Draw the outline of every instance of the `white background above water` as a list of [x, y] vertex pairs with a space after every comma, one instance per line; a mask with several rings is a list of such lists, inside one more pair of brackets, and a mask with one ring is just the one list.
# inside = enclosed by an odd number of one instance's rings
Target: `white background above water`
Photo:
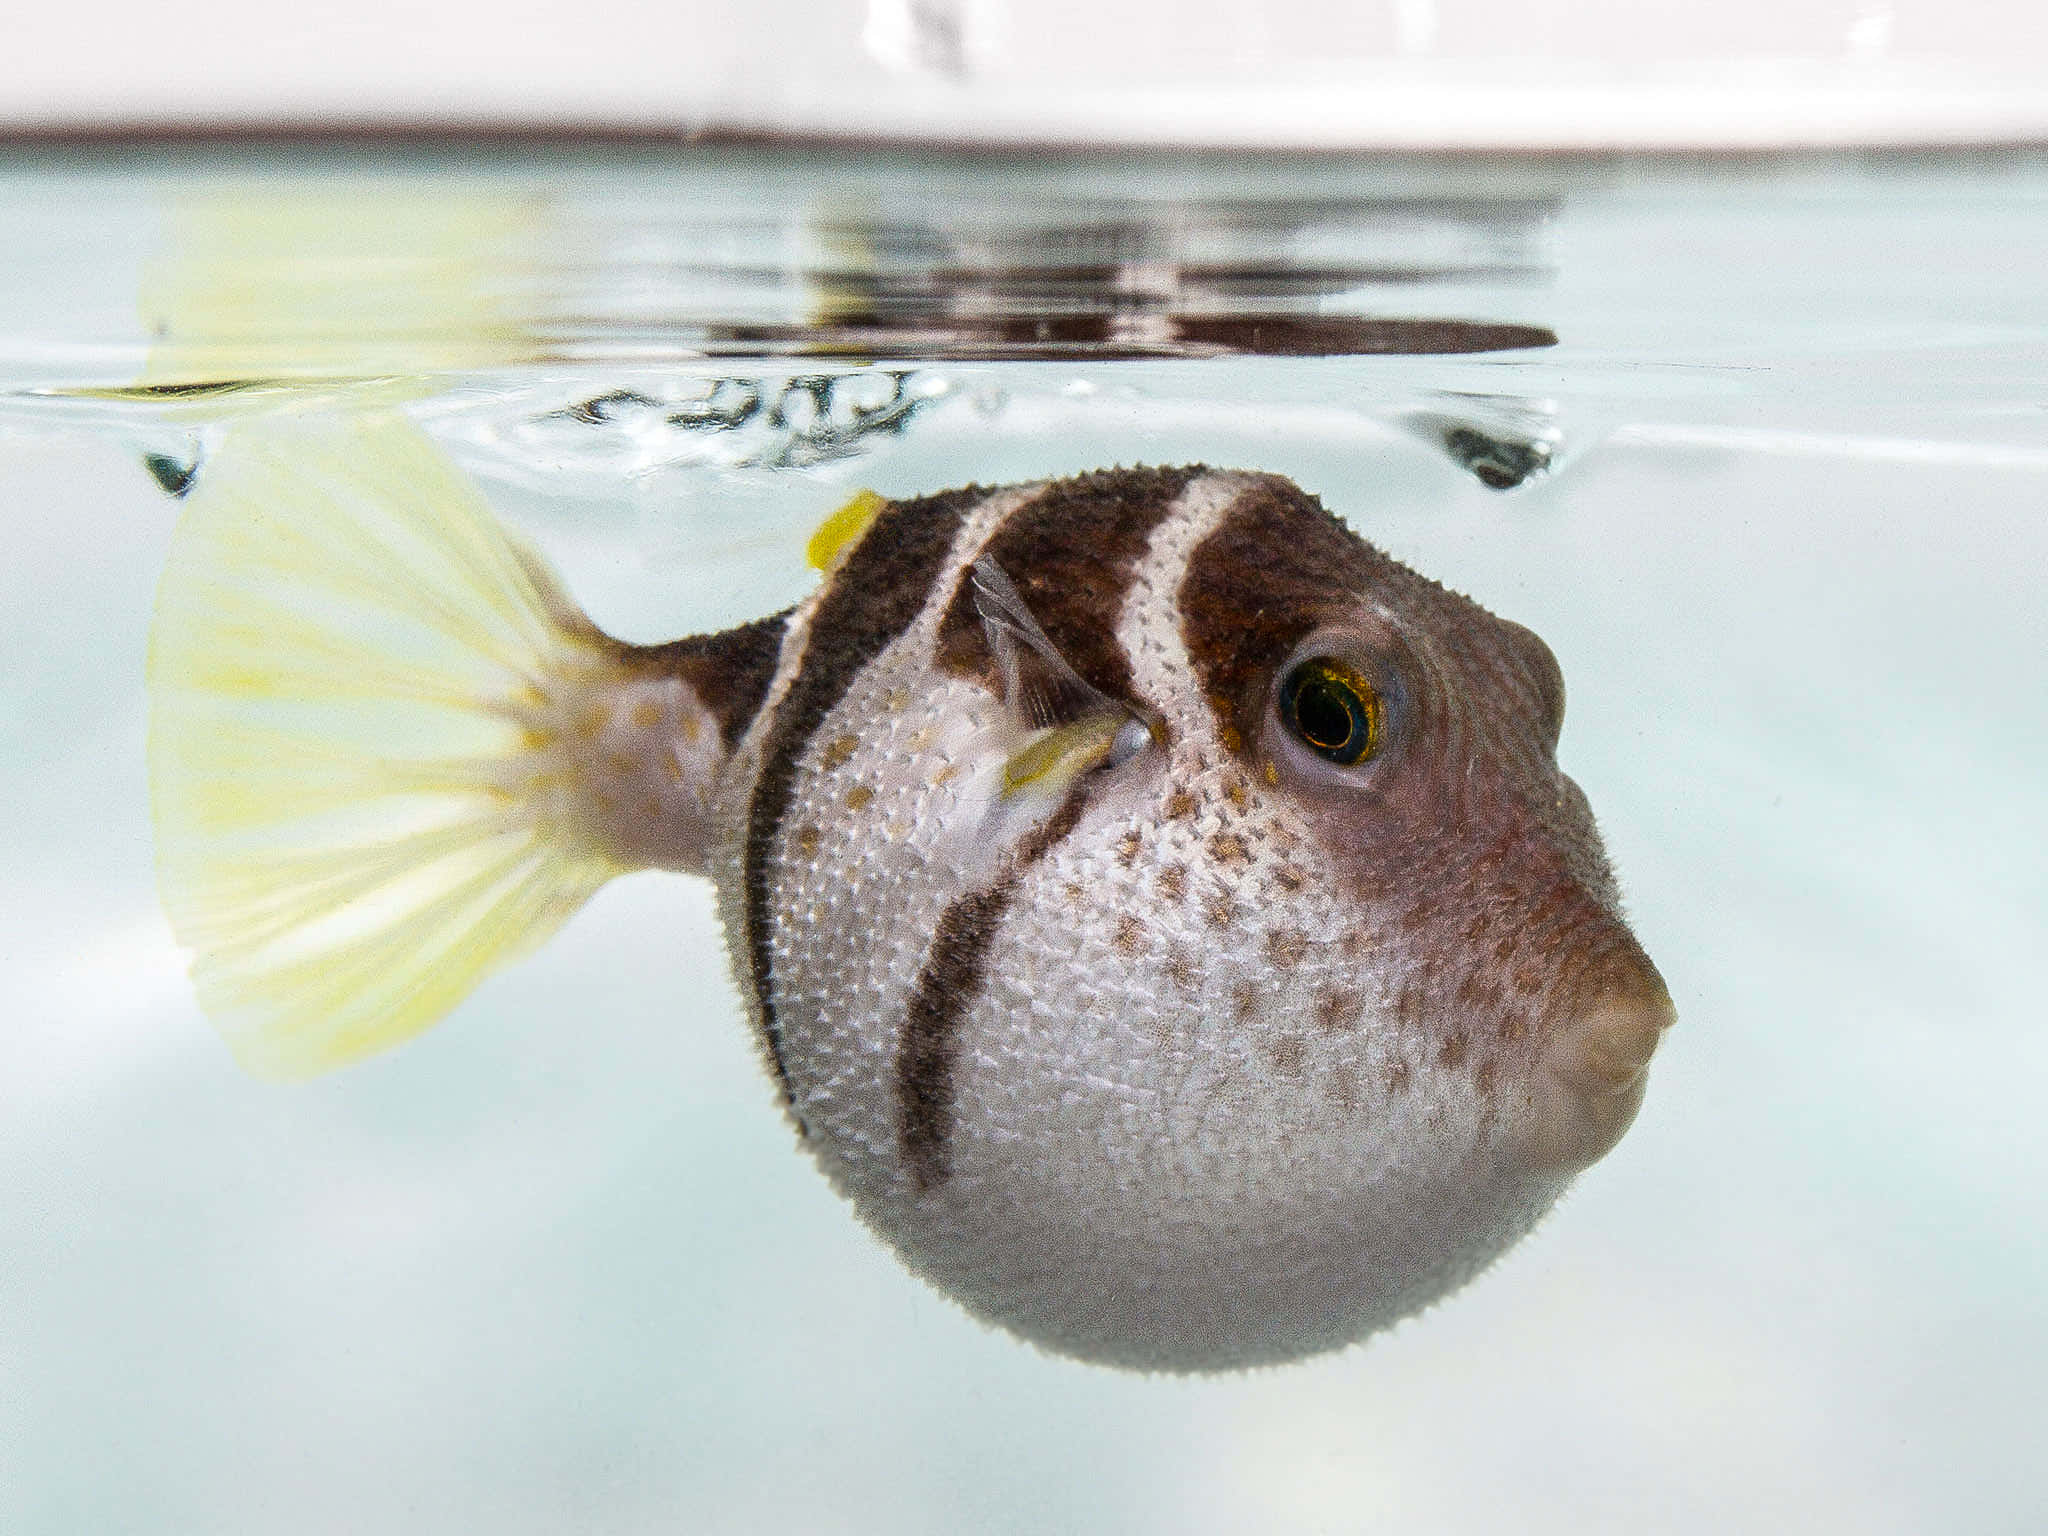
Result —
[[994, 140], [1343, 146], [1665, 146], [2039, 142], [2048, 137], [2048, 18], [2033, 0], [1271, 0], [795, 0], [744, 9], [711, 0], [619, 0], [595, 9], [529, 0], [304, 0], [288, 8], [246, 0], [198, 0], [177, 7], [113, 0], [96, 6], [22, 6], [10, 17], [9, 67], [0, 77], [0, 129], [131, 130], [214, 125], [499, 125], [694, 130], [710, 127]]

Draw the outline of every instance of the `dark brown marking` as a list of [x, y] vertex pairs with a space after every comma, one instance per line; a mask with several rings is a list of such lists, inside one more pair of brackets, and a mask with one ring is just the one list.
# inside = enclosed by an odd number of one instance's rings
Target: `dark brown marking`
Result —
[[798, 830], [795, 839], [796, 847], [806, 856], [816, 855], [821, 843], [821, 832], [815, 825], [805, 825]]
[[1219, 892], [1212, 895], [1205, 904], [1204, 915], [1210, 925], [1219, 928], [1227, 928], [1233, 923], [1235, 915], [1234, 903], [1228, 894]]
[[858, 738], [850, 734], [842, 734], [828, 743], [820, 757], [820, 769], [828, 771], [841, 767], [852, 758], [859, 746]]
[[1298, 892], [1305, 886], [1307, 879], [1306, 872], [1294, 865], [1282, 865], [1274, 870], [1273, 877], [1275, 883], [1287, 892]]
[[[1082, 678], [1108, 696], [1134, 706], [1130, 665], [1114, 632], [1134, 570], [1155, 531], [1200, 466], [1167, 469], [1132, 468], [1097, 472], [1055, 482], [997, 529], [982, 553], [1001, 568], [1054, 646]], [[972, 580], [963, 577], [939, 628], [938, 664], [958, 674], [992, 678], [994, 664], [976, 605]]]
[[1134, 830], [1125, 834], [1116, 844], [1119, 863], [1128, 868], [1134, 864], [1143, 846], [1142, 839], [1139, 833]]
[[1165, 803], [1164, 814], [1169, 819], [1181, 819], [1194, 815], [1198, 807], [1198, 802], [1193, 794], [1183, 788], [1177, 788], [1169, 794]]
[[1308, 936], [1299, 929], [1283, 928], [1270, 931], [1267, 935], [1266, 947], [1268, 955], [1274, 965], [1283, 968], [1291, 968], [1300, 962], [1306, 955], [1309, 945]]
[[855, 785], [847, 791], [845, 802], [849, 809], [859, 811], [866, 809], [875, 799], [875, 791], [867, 785]]
[[1241, 811], [1249, 809], [1250, 803], [1250, 794], [1248, 784], [1241, 778], [1232, 777], [1225, 786], [1225, 796], [1235, 808]]
[[1348, 1112], [1358, 1108], [1358, 1097], [1356, 1075], [1350, 1067], [1341, 1064], [1332, 1067], [1329, 1076], [1329, 1096], [1342, 1109]]
[[1356, 994], [1339, 988], [1329, 988], [1321, 995], [1318, 1007], [1318, 1020], [1324, 1031], [1333, 1033], [1343, 1030], [1355, 1022], [1362, 1010], [1362, 1001]]
[[789, 616], [788, 611], [709, 636], [690, 637], [646, 648], [608, 641], [635, 670], [658, 676], [681, 676], [717, 723], [724, 746], [729, 753], [755, 717], [774, 677]]
[[1227, 864], [1248, 862], [1249, 850], [1244, 839], [1234, 832], [1219, 832], [1208, 841], [1208, 851], [1214, 861]]
[[1184, 991], [1192, 991], [1196, 987], [1199, 977], [1194, 957], [1185, 949], [1176, 947], [1169, 956], [1168, 974], [1177, 987]]
[[1464, 1034], [1458, 1033], [1446, 1038], [1438, 1050], [1437, 1059], [1440, 1066], [1453, 1071], [1461, 1066], [1466, 1059], [1468, 1052], [1468, 1043]]
[[1145, 930], [1141, 922], [1133, 916], [1125, 915], [1120, 919], [1113, 944], [1119, 953], [1127, 957], [1136, 956], [1142, 949]]
[[899, 1145], [920, 1191], [931, 1187], [950, 1174], [948, 1151], [953, 1124], [958, 1021], [968, 1001], [980, 991], [987, 950], [1014, 891], [1012, 881], [1007, 880], [957, 900], [942, 915], [904, 1020], [896, 1067]]
[[1186, 886], [1186, 872], [1183, 866], [1176, 864], [1168, 864], [1161, 870], [1157, 879], [1157, 888], [1160, 894], [1170, 901], [1177, 902], [1184, 897]]
[[1357, 596], [1396, 565], [1349, 530], [1312, 497], [1277, 476], [1254, 477], [1212, 533], [1193, 551], [1179, 591], [1183, 638], [1226, 749], [1239, 754], [1256, 734], [1268, 675], [1305, 635], [1356, 610]]
[[958, 899], [942, 913], [901, 1028], [895, 1069], [899, 1148], [920, 1193], [942, 1183], [951, 1173], [951, 1141], [957, 1118], [955, 1105], [960, 1023], [982, 989], [987, 954], [1023, 872], [1069, 833], [1081, 818], [1088, 784], [1085, 779], [1074, 786], [1057, 812], [1020, 844], [1010, 864], [991, 886]]
[[[937, 496], [894, 503], [884, 509], [834, 570], [816, 605], [798, 670], [769, 725], [751, 801], [743, 856], [748, 956], [767, 1049], [787, 1103], [796, 1103], [782, 1053], [773, 989], [771, 915], [776, 840], [793, 795], [800, 758], [820, 726], [862, 670], [907, 628], [924, 606], [967, 513], [992, 493], [975, 486]], [[786, 616], [772, 621], [778, 637]]]
[[1239, 1022], [1248, 1021], [1257, 1014], [1260, 995], [1258, 987], [1252, 981], [1246, 980], [1234, 984], [1232, 991], [1234, 1018]]

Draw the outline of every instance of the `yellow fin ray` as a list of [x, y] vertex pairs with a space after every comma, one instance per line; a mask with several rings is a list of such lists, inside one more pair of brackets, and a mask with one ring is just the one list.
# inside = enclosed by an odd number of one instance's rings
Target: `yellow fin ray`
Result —
[[1045, 784], [1063, 790], [1074, 778], [1109, 759], [1133, 717], [1123, 712], [1102, 712], [1069, 724], [1040, 730], [1004, 763], [1003, 791], [1009, 796], [1036, 784]]
[[161, 897], [180, 941], [194, 951], [193, 978], [202, 1004], [246, 1066], [267, 1076], [306, 1076], [394, 1044], [430, 1026], [498, 965], [544, 940], [626, 862], [592, 830], [558, 748], [561, 725], [588, 694], [620, 676], [618, 653], [573, 608], [541, 558], [511, 541], [455, 466], [400, 414], [280, 414], [231, 422], [188, 496], [158, 594], [150, 651], [150, 771]]

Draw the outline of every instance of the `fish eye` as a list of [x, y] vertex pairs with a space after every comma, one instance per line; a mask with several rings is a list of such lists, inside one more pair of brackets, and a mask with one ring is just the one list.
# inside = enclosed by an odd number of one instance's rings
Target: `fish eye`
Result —
[[1311, 658], [1289, 671], [1280, 693], [1281, 716], [1289, 731], [1311, 751], [1339, 766], [1351, 766], [1371, 758], [1379, 748], [1382, 731], [1383, 709], [1379, 694], [1356, 670], [1335, 658]]

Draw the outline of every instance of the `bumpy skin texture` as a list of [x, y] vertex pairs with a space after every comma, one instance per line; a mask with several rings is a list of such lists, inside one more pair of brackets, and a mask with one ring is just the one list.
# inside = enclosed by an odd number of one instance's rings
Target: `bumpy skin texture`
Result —
[[[718, 781], [710, 862], [741, 980], [790, 1108], [826, 1175], [914, 1269], [977, 1314], [1052, 1350], [1130, 1367], [1193, 1371], [1281, 1361], [1353, 1342], [1458, 1286], [1513, 1243], [1627, 1126], [1670, 1005], [1659, 977], [1628, 931], [1585, 799], [1554, 764], [1563, 685], [1543, 643], [1374, 551], [1284, 479], [1188, 469], [1129, 471], [891, 505], [782, 629], [773, 672]], [[1005, 791], [1005, 766], [1045, 722], [1005, 695], [996, 638], [977, 619], [972, 568], [982, 558], [1002, 568], [1050, 642], [1092, 689], [1150, 729], [1141, 751], [1073, 776]], [[1384, 743], [1368, 763], [1340, 768], [1302, 747], [1278, 714], [1279, 681], [1303, 657], [1328, 655], [1368, 677], [1385, 704]]]

